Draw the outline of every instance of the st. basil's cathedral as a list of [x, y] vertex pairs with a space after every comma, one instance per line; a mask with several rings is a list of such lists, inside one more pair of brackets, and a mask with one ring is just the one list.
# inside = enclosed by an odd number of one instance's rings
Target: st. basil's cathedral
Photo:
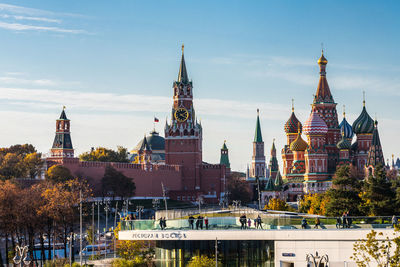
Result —
[[[261, 136], [259, 116], [257, 114], [256, 132], [253, 144], [253, 155], [251, 168], [247, 170], [247, 179], [249, 183], [257, 177], [261, 182], [264, 178], [266, 184], [262, 193], [263, 202], [267, 202], [269, 198], [278, 197], [291, 201], [295, 201], [304, 194], [323, 192], [330, 188], [332, 179], [337, 167], [343, 164], [352, 164], [367, 175], [373, 173], [374, 169], [377, 164], [385, 165], [383, 154], [378, 131], [378, 122], [370, 117], [366, 109], [365, 99], [364, 98], [361, 114], [351, 125], [347, 122], [344, 111], [342, 122], [338, 123], [337, 104], [334, 100], [326, 78], [326, 67], [328, 62], [322, 51], [322, 56], [317, 60], [320, 68], [320, 76], [316, 94], [314, 96], [310, 115], [303, 125], [297, 118], [292, 103], [292, 112], [284, 127], [286, 135], [286, 144], [281, 151], [283, 165], [281, 174], [277, 165], [275, 144], [272, 145], [269, 169], [262, 173], [265, 167], [264, 146]], [[352, 144], [354, 133], [357, 137]], [[306, 138], [302, 137], [303, 133]]]

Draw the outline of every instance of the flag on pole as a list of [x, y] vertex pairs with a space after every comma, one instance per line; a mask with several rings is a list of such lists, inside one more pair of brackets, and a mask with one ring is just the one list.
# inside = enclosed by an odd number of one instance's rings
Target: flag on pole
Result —
[[154, 117], [154, 122], [159, 122], [159, 119], [156, 117]]

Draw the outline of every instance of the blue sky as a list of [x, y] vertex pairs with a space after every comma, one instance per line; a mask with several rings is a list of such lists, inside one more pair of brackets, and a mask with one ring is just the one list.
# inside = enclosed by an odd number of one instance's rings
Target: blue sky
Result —
[[340, 115], [345, 103], [348, 121], [352, 122], [362, 110], [362, 91], [366, 92], [367, 110], [372, 117], [378, 117], [385, 158], [400, 157], [400, 147], [397, 136], [400, 130], [399, 107], [400, 93], [399, 40], [400, 21], [398, 14], [400, 3], [395, 1], [166, 1], [0, 1], [0, 122], [2, 126], [0, 146], [31, 142], [43, 153], [48, 152], [54, 136], [55, 121], [63, 105], [67, 106], [67, 114], [72, 121], [72, 140], [78, 154], [100, 145], [114, 148], [119, 144], [131, 149], [153, 126], [153, 116], [160, 117], [160, 122], [156, 127], [161, 133], [172, 104], [172, 82], [177, 76], [182, 43], [185, 43], [185, 56], [189, 75], [194, 84], [195, 107], [204, 127], [204, 161], [219, 162], [219, 149], [226, 138], [233, 169], [244, 171], [250, 161], [254, 132], [256, 109], [260, 107], [263, 136], [267, 155], [274, 137], [280, 150], [286, 139], [282, 126], [290, 115], [291, 99], [295, 99], [296, 115], [304, 122], [310, 111], [310, 105], [317, 86], [319, 71], [316, 61], [319, 57], [322, 43], [328, 60], [327, 78]]

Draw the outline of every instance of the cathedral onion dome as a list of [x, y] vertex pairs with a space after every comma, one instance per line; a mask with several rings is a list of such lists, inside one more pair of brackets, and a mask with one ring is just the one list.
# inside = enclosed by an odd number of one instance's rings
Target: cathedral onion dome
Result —
[[360, 115], [354, 122], [352, 126], [354, 133], [359, 134], [372, 134], [374, 129], [374, 122], [367, 112], [365, 106], [365, 101], [364, 104], [363, 109]]
[[304, 134], [309, 135], [323, 135], [327, 133], [328, 132], [328, 128], [324, 120], [322, 119], [321, 118], [316, 111], [313, 111], [308, 119], [305, 123], [303, 127], [303, 130]]
[[340, 128], [341, 133], [344, 137], [345, 138], [352, 139], [352, 138], [354, 134], [351, 126], [347, 121], [345, 117], [344, 117], [342, 121], [339, 126]]
[[327, 65], [328, 62], [326, 58], [324, 57], [323, 50], [322, 51], [321, 56], [318, 60], [317, 63], [320, 65]]
[[292, 111], [292, 113], [290, 117], [286, 123], [285, 122], [284, 129], [287, 134], [293, 133], [297, 133], [298, 124], [300, 123], [300, 129], [302, 128], [301, 124], [298, 120], [294, 113], [294, 111]]
[[299, 122], [298, 131], [298, 135], [296, 139], [290, 144], [290, 150], [295, 151], [304, 151], [306, 150], [308, 146], [307, 142], [302, 139], [301, 134], [301, 125]]
[[344, 133], [342, 133], [342, 138], [337, 144], [337, 148], [341, 150], [346, 150], [351, 149], [352, 146], [350, 141], [349, 139], [345, 137]]

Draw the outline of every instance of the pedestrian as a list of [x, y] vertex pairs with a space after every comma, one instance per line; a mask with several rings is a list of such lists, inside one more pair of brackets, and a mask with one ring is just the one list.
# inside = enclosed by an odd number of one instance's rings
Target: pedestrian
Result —
[[347, 211], [346, 216], [347, 224], [347, 228], [350, 228], [352, 223], [352, 219], [349, 215], [349, 211]]
[[199, 216], [200, 220], [200, 229], [203, 229], [204, 218], [201, 216]]
[[336, 228], [339, 229], [340, 229], [341, 225], [341, 218], [339, 217], [337, 217], [336, 222]]
[[164, 217], [163, 222], [163, 229], [165, 230], [167, 226], [166, 221], [167, 223], [166, 217]]
[[204, 219], [205, 226], [208, 231], [208, 229], [209, 221], [207, 215]]
[[192, 229], [194, 229], [194, 224], [193, 226], [194, 222], [194, 218], [191, 214], [191, 217], [190, 215], [188, 220], [190, 229], [194, 230]]
[[341, 228], [345, 228], [347, 224], [346, 212], [343, 212], [341, 220], [342, 220], [342, 225], [343, 227]]
[[393, 227], [397, 226], [398, 222], [398, 218], [394, 215], [392, 217], [392, 227], [395, 228]]
[[163, 222], [163, 217], [160, 217], [159, 222], [160, 229], [163, 230], [164, 223]]
[[254, 220], [254, 226], [257, 230], [258, 228], [258, 222], [256, 217]]
[[261, 229], [263, 229], [262, 224], [262, 220], [260, 216], [261, 215], [258, 215], [257, 220], [257, 230], [259, 226]]
[[249, 217], [248, 222], [248, 228], [251, 228], [251, 219]]
[[198, 230], [200, 225], [200, 214], [197, 218], [196, 223], [196, 230]]
[[316, 219], [314, 228], [318, 229], [318, 228], [320, 225], [320, 219], [318, 216]]
[[301, 222], [301, 225], [302, 229], [306, 229], [308, 223], [307, 222], [306, 218], [303, 218]]

